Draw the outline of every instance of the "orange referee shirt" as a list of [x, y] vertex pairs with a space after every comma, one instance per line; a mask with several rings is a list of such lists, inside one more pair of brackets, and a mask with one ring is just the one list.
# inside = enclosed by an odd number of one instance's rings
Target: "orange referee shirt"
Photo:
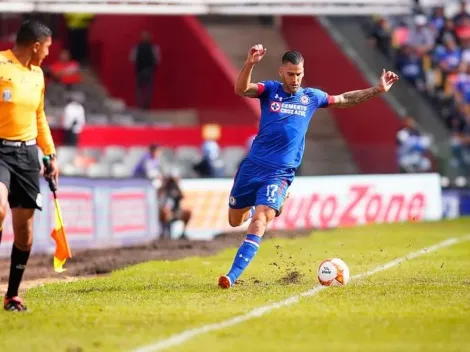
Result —
[[0, 139], [19, 141], [25, 141], [37, 139], [37, 143], [45, 155], [55, 154], [55, 147], [44, 110], [44, 98], [45, 86], [44, 75], [40, 67], [32, 65], [28, 68], [19, 62], [10, 49], [5, 51], [0, 51]]

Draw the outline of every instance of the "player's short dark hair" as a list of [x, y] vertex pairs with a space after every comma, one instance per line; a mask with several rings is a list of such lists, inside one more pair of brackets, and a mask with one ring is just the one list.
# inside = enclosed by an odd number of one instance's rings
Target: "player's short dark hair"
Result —
[[36, 42], [41, 42], [49, 37], [52, 37], [52, 32], [50, 28], [44, 24], [36, 20], [25, 20], [22, 24], [17, 33], [16, 42], [17, 45], [29, 45]]
[[301, 53], [297, 51], [289, 51], [285, 53], [282, 58], [282, 64], [285, 64], [289, 62], [295, 65], [297, 65], [304, 61], [304, 59]]

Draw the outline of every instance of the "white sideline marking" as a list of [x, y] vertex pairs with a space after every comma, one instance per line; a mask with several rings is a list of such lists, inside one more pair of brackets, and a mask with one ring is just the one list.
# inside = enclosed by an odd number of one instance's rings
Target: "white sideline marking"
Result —
[[[175, 346], [180, 345], [196, 336], [233, 326], [253, 318], [259, 317], [273, 310], [299, 302], [301, 297], [312, 296], [318, 293], [327, 287], [316, 285], [313, 289], [296, 295], [275, 303], [257, 308], [245, 314], [216, 323], [209, 324], [187, 330], [151, 344], [136, 349], [132, 352], [149, 352], [160, 351]], [[466, 235], [458, 238], [450, 238], [436, 244], [408, 254], [377, 267], [373, 270], [352, 276], [350, 280], [355, 280], [365, 278], [396, 266], [405, 261], [410, 260], [428, 253], [429, 252], [452, 246], [458, 243], [470, 240], [470, 235]]]

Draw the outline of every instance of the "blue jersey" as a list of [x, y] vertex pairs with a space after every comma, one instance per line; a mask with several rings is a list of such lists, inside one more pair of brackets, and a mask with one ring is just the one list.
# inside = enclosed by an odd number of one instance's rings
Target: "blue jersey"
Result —
[[328, 106], [329, 102], [328, 94], [318, 89], [308, 88], [301, 88], [295, 93], [286, 93], [279, 81], [263, 81], [258, 84], [258, 96], [261, 108], [261, 115], [258, 133], [253, 143], [247, 158], [258, 164], [279, 169], [297, 168], [300, 164], [304, 153], [305, 143], [305, 137], [311, 118], [317, 109]]

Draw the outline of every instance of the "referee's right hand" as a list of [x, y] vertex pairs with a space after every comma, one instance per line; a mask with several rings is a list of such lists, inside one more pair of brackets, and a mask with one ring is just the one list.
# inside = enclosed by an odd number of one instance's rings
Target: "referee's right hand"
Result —
[[47, 174], [46, 171], [47, 170], [44, 170], [45, 174], [44, 175], [46, 179], [48, 179], [53, 178], [55, 182], [57, 187], [58, 187], [59, 169], [57, 158], [54, 158], [50, 160], [50, 170]]

